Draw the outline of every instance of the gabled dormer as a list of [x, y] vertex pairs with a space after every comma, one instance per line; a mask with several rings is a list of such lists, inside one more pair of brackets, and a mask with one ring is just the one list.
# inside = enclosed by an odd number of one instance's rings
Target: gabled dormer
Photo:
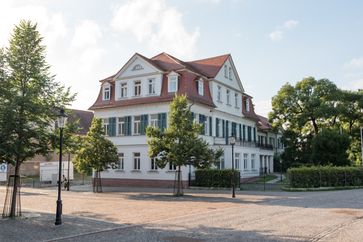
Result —
[[234, 64], [231, 56], [229, 54], [229, 56], [225, 61], [221, 67], [217, 74], [214, 78], [217, 81], [230, 88], [240, 92], [242, 93], [244, 92], [244, 88], [243, 87], [237, 71]]
[[111, 99], [111, 84], [108, 82], [106, 82], [102, 84], [102, 99], [103, 101], [107, 101]]

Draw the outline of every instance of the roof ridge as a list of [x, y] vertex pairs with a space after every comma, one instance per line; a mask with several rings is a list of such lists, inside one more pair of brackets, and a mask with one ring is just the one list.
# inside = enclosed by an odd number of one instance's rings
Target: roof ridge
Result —
[[152, 59], [154, 60], [154, 58], [161, 55], [165, 55], [166, 56], [170, 59], [176, 63], [181, 65], [185, 67], [186, 67], [184, 63], [185, 62], [165, 52], [163, 52], [151, 58]]
[[190, 61], [187, 62], [194, 62], [206, 60], [214, 59], [220, 57], [227, 56], [231, 56], [231, 55], [229, 52], [228, 54], [218, 55], [219, 56], [210, 57], [202, 59], [201, 59]]

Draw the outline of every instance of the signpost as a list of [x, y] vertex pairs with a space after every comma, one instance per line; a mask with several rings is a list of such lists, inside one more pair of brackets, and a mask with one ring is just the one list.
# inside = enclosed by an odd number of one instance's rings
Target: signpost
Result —
[[7, 168], [8, 168], [6, 163], [1, 163], [0, 166], [0, 181], [7, 181]]

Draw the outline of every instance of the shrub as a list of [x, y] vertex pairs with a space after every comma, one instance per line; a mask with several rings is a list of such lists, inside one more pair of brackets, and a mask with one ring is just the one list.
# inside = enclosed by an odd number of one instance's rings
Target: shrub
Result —
[[[231, 187], [232, 170], [230, 169], [221, 170], [213, 169], [200, 169], [195, 171], [195, 180], [193, 183], [194, 186], [209, 187]], [[240, 172], [235, 170], [234, 172], [235, 182], [236, 187], [239, 187], [240, 181]]]
[[363, 186], [363, 168], [357, 167], [342, 167], [320, 166], [314, 166], [310, 167], [291, 168], [287, 170], [287, 176], [290, 187], [295, 188], [307, 188], [330, 187], [358, 186]]

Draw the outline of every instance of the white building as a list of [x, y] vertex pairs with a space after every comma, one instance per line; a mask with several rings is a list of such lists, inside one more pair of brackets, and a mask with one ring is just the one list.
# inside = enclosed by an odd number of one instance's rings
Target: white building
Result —
[[[95, 117], [103, 119], [106, 132], [109, 138], [118, 148], [120, 160], [118, 169], [111, 169], [101, 173], [103, 185], [116, 186], [149, 186], [170, 187], [174, 185], [175, 167], [170, 165], [163, 169], [157, 168], [153, 159], [149, 159], [145, 131], [147, 125], [154, 125], [164, 129], [167, 125], [169, 105], [176, 93], [185, 94], [192, 105], [191, 109], [197, 122], [204, 124], [204, 130], [201, 135], [214, 147], [223, 147], [224, 155], [219, 165], [219, 169], [232, 168], [232, 155], [231, 147], [228, 143], [228, 137], [235, 136], [237, 141], [234, 148], [235, 168], [240, 170], [242, 179], [260, 175], [261, 171], [273, 172], [273, 154], [282, 147], [280, 137], [271, 131], [271, 127], [266, 118], [255, 114], [251, 96], [246, 94], [230, 54], [194, 61], [184, 62], [166, 53], [162, 53], [152, 58], [148, 58], [136, 53], [116, 74], [102, 80], [99, 96], [90, 109], [94, 111]], [[187, 184], [189, 168], [183, 167], [183, 181]]]

